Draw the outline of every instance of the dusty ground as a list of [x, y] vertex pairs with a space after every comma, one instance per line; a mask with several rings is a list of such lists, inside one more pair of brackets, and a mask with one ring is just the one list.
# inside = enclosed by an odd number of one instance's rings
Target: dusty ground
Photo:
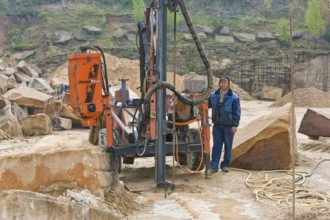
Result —
[[[165, 200], [165, 192], [161, 189], [155, 188], [154, 171], [154, 158], [137, 159], [134, 165], [124, 165], [120, 178], [130, 190], [137, 192], [137, 200], [141, 205], [141, 209], [128, 216], [126, 219], [221, 219], [229, 220], [235, 219], [292, 219], [293, 211], [292, 207], [282, 207], [274, 201], [268, 200], [257, 201], [252, 189], [245, 184], [248, 174], [244, 172], [232, 170], [228, 173], [224, 173], [220, 172], [213, 175], [211, 179], [206, 179], [203, 171], [193, 175], [185, 173], [178, 165], [172, 166], [172, 157], [167, 157], [167, 179], [175, 184], [175, 189]], [[307, 136], [301, 134], [297, 134], [298, 157], [297, 162], [296, 171], [305, 171], [309, 172], [317, 163], [323, 159], [330, 159], [330, 140], [325, 138], [318, 141], [309, 140]], [[327, 197], [330, 195], [330, 174], [328, 171], [330, 168], [330, 160], [319, 165], [310, 178], [307, 178], [303, 185], [303, 189], [315, 191]], [[244, 129], [244, 125], [257, 118], [263, 115], [271, 113], [275, 108], [267, 107], [272, 103], [257, 101], [242, 101], [242, 119], [240, 129]], [[295, 211], [296, 219], [328, 219], [330, 212], [330, 205], [300, 208], [297, 203]], [[296, 108], [297, 124], [297, 130], [304, 114], [307, 108], [306, 107]], [[330, 108], [313, 108], [320, 112], [328, 112]], [[252, 175], [257, 176], [258, 171], [253, 171]], [[284, 176], [283, 173], [278, 176]]]
[[[175, 184], [175, 190], [169, 194], [155, 186], [154, 158], [144, 158], [136, 159], [134, 165], [124, 165], [119, 178], [132, 193], [124, 192], [122, 187], [114, 192], [109, 192], [99, 206], [109, 210], [117, 210], [121, 215], [121, 219], [167, 219], [171, 220], [182, 219], [198, 219], [203, 220], [220, 219], [225, 220], [248, 219], [272, 219], [277, 220], [292, 219], [293, 208], [289, 207], [282, 207], [275, 201], [267, 199], [257, 200], [254, 194], [254, 188], [250, 188], [245, 184], [248, 174], [240, 171], [232, 170], [228, 173], [219, 172], [213, 175], [211, 179], [206, 179], [203, 171], [193, 175], [184, 172], [176, 163], [173, 168], [172, 157], [167, 157], [167, 179]], [[305, 135], [297, 134], [297, 141], [298, 157], [296, 171], [303, 171], [310, 172], [318, 162], [324, 159], [330, 159], [330, 138], [324, 138], [316, 141], [310, 140]], [[325, 197], [329, 198], [330, 194], [330, 161], [326, 161], [318, 166], [311, 177], [307, 178], [302, 188], [316, 192]], [[242, 101], [242, 117], [240, 129], [244, 129], [245, 125], [261, 116], [273, 112], [277, 107], [269, 107], [273, 102], [255, 101]], [[297, 204], [295, 211], [296, 219], [329, 219], [330, 211], [330, 205], [319, 205], [315, 207], [300, 208]], [[1, 151], [3, 155], [9, 150], [19, 151], [28, 149], [29, 143], [36, 143], [39, 137], [33, 137], [28, 139], [15, 139], [1, 142]], [[52, 135], [58, 142], [62, 142], [66, 147], [70, 146], [66, 138], [59, 140], [58, 136], [66, 137], [68, 133], [72, 135], [80, 131], [79, 135], [85, 135], [83, 139], [87, 142], [88, 129], [62, 132], [57, 131]], [[75, 189], [75, 187], [65, 186], [64, 189], [55, 187], [48, 192], [42, 192], [56, 197], [60, 195], [66, 196], [63, 192]], [[297, 122], [297, 130], [303, 116], [308, 108], [299, 106], [296, 110]], [[325, 113], [329, 112], [330, 108], [312, 108], [317, 111]], [[78, 192], [74, 191], [74, 197], [84, 197], [84, 191]], [[256, 170], [252, 172], [253, 179], [259, 174]], [[283, 174], [279, 174], [275, 177], [285, 176]], [[93, 201], [101, 199], [93, 197]]]

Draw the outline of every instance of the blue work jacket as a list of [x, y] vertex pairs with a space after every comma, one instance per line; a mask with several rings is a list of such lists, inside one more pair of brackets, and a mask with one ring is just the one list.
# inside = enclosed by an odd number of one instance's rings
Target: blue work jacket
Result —
[[220, 102], [221, 93], [220, 92], [220, 88], [213, 93], [211, 95], [208, 100], [208, 104], [209, 108], [212, 108], [212, 121], [214, 124], [218, 124], [231, 126], [238, 127], [239, 125], [240, 118], [241, 114], [241, 110], [239, 97], [238, 97], [230, 88], [226, 94], [225, 93], [224, 99], [222, 105]]

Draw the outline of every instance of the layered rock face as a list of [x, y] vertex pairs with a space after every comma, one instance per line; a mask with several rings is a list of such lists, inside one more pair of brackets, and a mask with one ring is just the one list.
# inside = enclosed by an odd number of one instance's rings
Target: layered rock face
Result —
[[[292, 122], [291, 113], [291, 105], [287, 104], [268, 115], [259, 118], [253, 121], [244, 127], [239, 129], [235, 136], [232, 154], [232, 159], [231, 166], [244, 169], [263, 170], [288, 169], [293, 166], [292, 159], [293, 149], [293, 145], [290, 140], [292, 136], [290, 123]], [[297, 138], [294, 130], [294, 140]]]
[[99, 207], [88, 206], [59, 199], [43, 194], [19, 190], [12, 190], [10, 191], [2, 191], [0, 194], [0, 219], [106, 219], [111, 220], [120, 219], [116, 214], [109, 210], [105, 210]]
[[112, 159], [112, 164], [110, 164], [110, 156], [97, 146], [90, 145], [87, 139], [88, 136], [86, 132], [69, 131], [66, 135], [55, 134], [51, 136], [38, 137], [14, 142], [8, 141], [4, 141], [0, 149], [0, 190], [18, 189], [39, 192], [48, 187], [54, 184], [63, 185], [70, 183], [76, 184], [78, 188], [88, 189], [92, 193], [102, 197], [105, 190], [117, 184], [119, 180], [116, 160]]

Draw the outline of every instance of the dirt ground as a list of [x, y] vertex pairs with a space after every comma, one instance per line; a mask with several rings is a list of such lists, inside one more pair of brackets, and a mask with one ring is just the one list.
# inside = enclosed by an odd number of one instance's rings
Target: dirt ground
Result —
[[[185, 219], [208, 220], [219, 219], [226, 220], [249, 219], [271, 219], [275, 220], [292, 219], [293, 211], [291, 205], [281, 206], [276, 201], [261, 198], [259, 202], [254, 193], [256, 189], [246, 185], [248, 173], [231, 169], [229, 173], [220, 172], [212, 175], [210, 179], [206, 179], [203, 170], [195, 174], [189, 174], [172, 161], [172, 157], [168, 155], [166, 164], [167, 180], [174, 183], [175, 189], [171, 192], [166, 192], [161, 188], [156, 187], [155, 181], [154, 158], [137, 158], [132, 166], [124, 164], [119, 178], [128, 191], [121, 187], [105, 196], [105, 202], [100, 198], [95, 198], [88, 192], [89, 197], [96, 201], [100, 201], [99, 207], [110, 210], [116, 210], [120, 215], [122, 219], [134, 220], [155, 219], [178, 220]], [[330, 138], [323, 138], [319, 140], [310, 140], [307, 136], [297, 133], [297, 151], [296, 172], [300, 171], [311, 172], [319, 162], [325, 159], [330, 160]], [[330, 201], [330, 161], [325, 161], [318, 166], [310, 177], [306, 178], [304, 183], [298, 191], [313, 191]], [[239, 129], [244, 129], [245, 125], [261, 116], [275, 112], [278, 107], [269, 107], [273, 102], [257, 101], [248, 101], [242, 100], [242, 117]], [[330, 204], [322, 202], [316, 206], [301, 207], [298, 203], [294, 211], [295, 219], [299, 220], [316, 219], [329, 219], [330, 213]], [[1, 142], [1, 153], [5, 154], [8, 150], [20, 151], [24, 149], [29, 150], [27, 141], [23, 138], [22, 140], [16, 139]], [[69, 146], [66, 138], [58, 140], [59, 136], [73, 135], [78, 132], [87, 143], [88, 129], [76, 129], [68, 131], [57, 131], [51, 136], [58, 142]], [[70, 197], [86, 198], [86, 193], [70, 186], [64, 186], [65, 190], [52, 185], [57, 194], [42, 192], [51, 195], [68, 197], [64, 192], [70, 192]], [[297, 131], [303, 116], [307, 109], [306, 107], [296, 107]], [[312, 108], [317, 112], [328, 113], [330, 108]], [[271, 177], [286, 177], [285, 173], [277, 173]], [[39, 137], [33, 137], [28, 139], [30, 143], [35, 143]], [[254, 180], [258, 175], [258, 171], [251, 171]], [[305, 199], [315, 200], [314, 196]], [[7, 143], [9, 149], [5, 148]], [[289, 199], [289, 204], [293, 203]]]
[[[209, 219], [235, 220], [240, 219], [292, 219], [294, 213], [296, 219], [329, 219], [330, 207], [328, 204], [320, 204], [314, 207], [312, 206], [302, 207], [298, 204], [295, 205], [295, 209], [289, 206], [281, 206], [275, 201], [268, 199], [257, 200], [254, 194], [254, 189], [249, 187], [245, 183], [248, 173], [231, 169], [229, 173], [220, 172], [212, 175], [211, 179], [206, 179], [203, 171], [193, 174], [188, 174], [176, 164], [173, 166], [173, 162], [172, 157], [167, 157], [167, 180], [175, 184], [174, 192], [167, 194], [163, 189], [159, 189], [155, 187], [154, 158], [144, 158], [136, 159], [134, 165], [124, 165], [120, 177], [127, 187], [137, 195], [136, 199], [141, 206], [138, 211], [134, 212], [126, 217], [127, 219]], [[307, 136], [297, 133], [297, 151], [296, 172], [301, 171], [311, 172], [318, 162], [324, 159], [330, 159], [330, 139], [325, 138], [315, 141], [309, 140]], [[329, 182], [330, 178], [330, 161], [325, 161], [318, 166], [311, 177], [307, 178], [303, 184], [302, 189], [316, 192], [329, 199], [330, 191], [330, 186]], [[255, 101], [242, 101], [242, 117], [239, 129], [243, 129], [246, 124], [261, 116], [272, 112], [277, 109], [270, 106], [273, 102]], [[301, 120], [307, 108], [299, 106], [296, 110], [297, 125], [296, 128], [298, 130]], [[314, 110], [325, 113], [329, 112], [330, 108], [313, 108]], [[259, 171], [251, 171], [253, 177], [257, 177]], [[281, 177], [286, 174], [277, 174], [277, 177]]]

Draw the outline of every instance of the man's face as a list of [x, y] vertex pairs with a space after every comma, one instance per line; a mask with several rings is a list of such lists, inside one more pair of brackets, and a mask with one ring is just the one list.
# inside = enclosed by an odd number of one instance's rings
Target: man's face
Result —
[[220, 83], [220, 87], [223, 89], [227, 89], [228, 87], [228, 80], [221, 80]]

